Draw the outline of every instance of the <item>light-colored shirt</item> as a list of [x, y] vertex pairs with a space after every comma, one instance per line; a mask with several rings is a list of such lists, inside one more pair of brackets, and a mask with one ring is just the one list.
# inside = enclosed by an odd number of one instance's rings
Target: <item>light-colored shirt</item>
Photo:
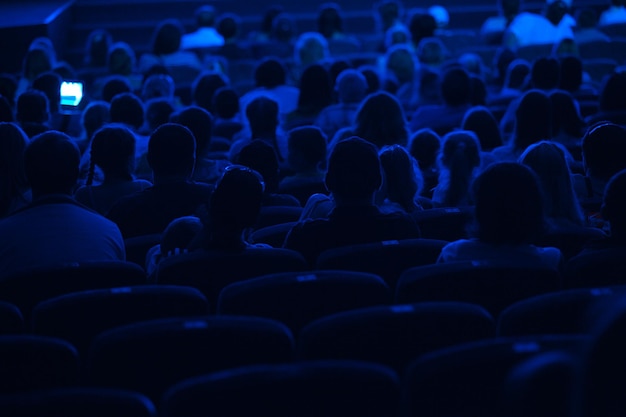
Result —
[[200, 27], [194, 32], [183, 35], [181, 42], [181, 49], [187, 49], [220, 46], [224, 45], [224, 38], [217, 32], [215, 28], [209, 27]]
[[35, 204], [0, 221], [0, 276], [5, 276], [26, 268], [51, 266], [92, 261], [125, 261], [125, 250], [123, 238], [116, 224], [100, 215], [73, 202], [69, 196], [50, 196], [59, 202], [43, 202], [39, 199]]
[[604, 26], [614, 24], [622, 23], [626, 23], [626, 8], [624, 7], [611, 6], [611, 7], [602, 13], [599, 19], [598, 24], [600, 26]]
[[525, 12], [520, 14], [512, 21], [507, 30], [507, 34], [514, 36], [515, 41], [515, 45], [509, 45], [507, 46], [520, 47], [529, 45], [546, 44], [554, 44], [566, 39], [574, 39], [573, 29], [576, 25], [575, 19], [567, 13], [556, 26], [544, 16], [539, 14]]

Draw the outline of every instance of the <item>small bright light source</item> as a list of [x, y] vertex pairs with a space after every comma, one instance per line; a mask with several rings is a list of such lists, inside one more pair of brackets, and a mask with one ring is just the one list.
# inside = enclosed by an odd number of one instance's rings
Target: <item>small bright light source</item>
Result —
[[73, 82], [63, 81], [61, 85], [60, 94], [61, 92], [61, 106], [77, 106], [81, 101], [83, 97], [83, 84], [79, 82]]

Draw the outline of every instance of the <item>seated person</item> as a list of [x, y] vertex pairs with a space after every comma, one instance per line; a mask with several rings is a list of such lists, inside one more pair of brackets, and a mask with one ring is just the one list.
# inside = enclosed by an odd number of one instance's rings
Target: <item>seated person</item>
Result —
[[448, 244], [442, 249], [438, 262], [473, 261], [500, 261], [544, 266], [550, 268], [560, 269], [563, 261], [561, 253], [558, 249], [550, 247], [542, 248], [530, 244], [543, 234], [545, 224], [543, 195], [537, 178], [529, 168], [517, 163], [502, 162], [491, 165], [476, 179], [473, 185], [476, 223], [476, 237], [472, 239], [462, 239]]
[[[105, 216], [112, 206], [121, 198], [150, 187], [151, 183], [144, 180], [135, 180], [133, 174], [135, 163], [135, 137], [131, 131], [122, 125], [107, 125], [96, 132], [91, 143], [89, 172], [86, 185], [77, 190], [75, 194], [76, 200]], [[102, 170], [104, 177], [102, 184], [94, 185], [94, 175], [96, 165]]]
[[28, 145], [29, 141], [25, 133], [15, 123], [0, 122], [0, 172], [3, 172], [0, 176], [0, 218], [6, 217], [17, 210], [29, 204], [32, 198], [30, 188], [26, 176], [24, 164], [24, 152]]
[[572, 0], [547, 0], [547, 4], [543, 14], [528, 12], [523, 12], [517, 15], [509, 25], [504, 35], [503, 40], [504, 45], [513, 49], [529, 45], [544, 44], [557, 44], [564, 39], [574, 39], [573, 29], [576, 25], [576, 21], [568, 12], [572, 4]]
[[423, 128], [430, 128], [440, 135], [443, 135], [461, 126], [465, 113], [471, 106], [471, 80], [469, 75], [465, 69], [456, 66], [451, 68], [444, 73], [441, 85], [441, 93], [444, 103], [443, 105], [424, 105], [419, 107], [411, 117], [410, 126], [411, 131], [414, 132]]
[[203, 5], [196, 9], [195, 13], [195, 17], [197, 29], [193, 32], [183, 35], [181, 41], [181, 49], [185, 49], [204, 48], [220, 46], [224, 44], [224, 39], [217, 31], [215, 28], [215, 22], [216, 12], [214, 7], [209, 5]]
[[215, 93], [212, 100], [215, 118], [215, 122], [213, 128], [213, 136], [220, 137], [232, 141], [234, 135], [241, 131], [244, 126], [242, 122], [241, 117], [239, 97], [235, 90], [229, 87], [220, 87]]
[[319, 254], [325, 250], [342, 246], [383, 241], [416, 238], [420, 237], [419, 228], [409, 215], [402, 213], [383, 214], [374, 204], [374, 196], [382, 184], [382, 177], [380, 161], [376, 147], [372, 144], [358, 137], [352, 137], [338, 143], [332, 151], [325, 180], [327, 188], [331, 193], [335, 206], [327, 219], [306, 220], [295, 225], [288, 234], [284, 243], [284, 248], [296, 250], [302, 254], [312, 267]]
[[288, 157], [287, 164], [292, 173], [280, 181], [278, 190], [283, 193], [294, 195], [302, 204], [306, 204], [306, 202], [310, 196], [315, 193], [326, 193], [326, 188], [324, 182], [324, 168], [326, 164], [327, 142], [327, 138], [319, 128], [311, 126], [306, 126], [294, 129], [288, 133]]
[[626, 129], [613, 123], [604, 122], [591, 127], [583, 138], [582, 145], [582, 152], [585, 175], [575, 174], [572, 179], [575, 191], [581, 204], [588, 223], [593, 227], [604, 228], [605, 224], [601, 214], [601, 208], [602, 198], [606, 185], [611, 177], [620, 171], [626, 168]]
[[149, 250], [146, 256], [146, 271], [149, 276], [155, 271], [160, 261], [170, 256], [174, 256], [183, 253], [187, 253], [191, 243], [202, 229], [202, 223], [198, 217], [192, 216], [186, 216], [173, 220], [166, 228], [161, 237], [161, 243], [155, 246]]
[[16, 120], [21, 128], [31, 140], [35, 136], [46, 131], [50, 130], [49, 122], [49, 102], [47, 97], [42, 91], [32, 89], [23, 93], [18, 97], [16, 111]]
[[108, 217], [118, 225], [125, 238], [151, 234], [162, 233], [169, 223], [176, 218], [194, 214], [199, 206], [207, 201], [212, 189], [208, 184], [196, 183], [191, 180], [193, 173], [195, 162], [196, 141], [190, 130], [181, 125], [169, 123], [159, 127], [151, 136], [149, 141], [147, 159], [153, 173], [153, 186], [133, 195], [123, 198], [114, 205], [109, 212]]
[[261, 247], [267, 248], [269, 246], [263, 244], [257, 245], [247, 242], [247, 234], [257, 221], [261, 210], [264, 191], [264, 184], [261, 175], [247, 167], [234, 165], [229, 168], [218, 182], [209, 200], [207, 216], [202, 219], [203, 227], [190, 246], [192, 250], [239, 252], [250, 248]]
[[263, 141], [256, 139], [251, 142], [242, 149], [236, 160], [237, 164], [245, 166], [259, 173], [263, 178], [265, 185], [265, 189], [262, 202], [264, 207], [273, 206], [289, 206], [300, 207], [300, 203], [295, 197], [288, 194], [279, 194], [278, 189], [280, 174], [278, 161], [276, 153], [272, 147]]
[[442, 141], [442, 149], [439, 156], [439, 173], [438, 184], [433, 191], [432, 201], [439, 207], [464, 207], [472, 205], [470, 187], [481, 164], [481, 148], [477, 137], [473, 132], [460, 130], [446, 134]]
[[604, 26], [616, 24], [621, 24], [626, 23], [626, 0], [611, 0], [611, 7], [602, 13], [598, 22], [599, 26]]
[[219, 179], [230, 162], [223, 159], [214, 159], [210, 151], [213, 134], [213, 119], [210, 113], [203, 108], [196, 106], [189, 106], [176, 113], [170, 114], [170, 121], [187, 127], [192, 133], [196, 141], [196, 162], [192, 179], [199, 182], [203, 182], [213, 184]]
[[274, 100], [268, 97], [260, 96], [251, 101], [249, 105], [245, 108], [246, 117], [249, 127], [249, 132], [242, 131], [234, 137], [234, 141], [231, 146], [229, 152], [229, 160], [236, 161], [238, 155], [242, 148], [254, 140], [261, 140], [273, 147], [277, 155], [279, 163], [284, 163], [287, 153], [287, 142], [281, 131], [282, 130], [279, 126], [279, 104]]
[[580, 253], [584, 254], [603, 249], [619, 248], [621, 247], [626, 248], [626, 170], [622, 170], [612, 177], [608, 183], [605, 190], [601, 209], [602, 217], [608, 224], [609, 237], [605, 239], [596, 241]]
[[423, 185], [423, 180], [421, 173], [415, 160], [405, 148], [399, 145], [393, 145], [382, 148], [379, 154], [384, 175], [383, 186], [377, 196], [377, 200], [382, 202], [376, 205], [384, 212], [392, 212], [399, 211], [409, 213], [421, 211], [425, 208], [432, 208], [432, 203], [427, 198], [419, 197], [421, 189]]
[[361, 102], [366, 96], [368, 85], [364, 75], [356, 70], [348, 69], [341, 72], [337, 78], [335, 87], [338, 97], [339, 103], [331, 105], [321, 111], [316, 120], [315, 124], [321, 128], [328, 138], [332, 138], [337, 131], [343, 128], [352, 126], [355, 121], [358, 109]]
[[72, 198], [72, 192], [77, 183], [79, 170], [80, 154], [77, 146], [67, 135], [51, 130], [35, 137], [26, 149], [24, 156], [24, 166], [28, 182], [32, 190], [33, 202], [10, 216], [0, 221], [0, 276], [7, 276], [22, 269], [94, 261], [125, 261], [125, 246], [120, 231], [114, 223], [87, 209]]

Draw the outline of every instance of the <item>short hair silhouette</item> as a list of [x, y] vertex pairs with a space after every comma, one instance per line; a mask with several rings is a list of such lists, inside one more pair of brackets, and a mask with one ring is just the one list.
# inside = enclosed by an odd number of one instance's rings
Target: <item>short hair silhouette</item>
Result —
[[345, 103], [360, 103], [366, 95], [368, 90], [368, 85], [366, 77], [359, 71], [354, 69], [346, 69], [338, 75], [335, 85], [338, 95], [339, 101]]
[[410, 15], [408, 25], [412, 38], [413, 44], [418, 45], [422, 39], [434, 36], [435, 31], [437, 28], [437, 24], [435, 18], [430, 14], [420, 10], [418, 10]]
[[133, 133], [126, 126], [119, 124], [111, 124], [105, 126], [97, 131], [94, 135], [92, 140], [90, 154], [90, 167], [87, 182], [88, 186], [93, 182], [93, 178], [95, 166], [100, 167], [106, 176], [113, 174], [118, 178], [133, 179], [132, 173], [135, 167], [135, 157], [136, 139]]
[[45, 123], [49, 118], [49, 102], [47, 97], [42, 91], [30, 89], [24, 92], [18, 98], [16, 110], [16, 120], [22, 123]]
[[174, 107], [169, 99], [162, 97], [158, 97], [146, 101], [145, 106], [145, 116], [148, 128], [152, 130], [163, 124], [168, 122], [170, 115], [175, 111]]
[[236, 91], [229, 87], [220, 87], [215, 93], [213, 97], [212, 104], [213, 109], [216, 116], [225, 119], [230, 119], [236, 116], [240, 110], [240, 98]]
[[90, 66], [95, 67], [105, 67], [107, 62], [107, 57], [109, 48], [112, 43], [112, 36], [107, 30], [101, 29], [95, 29], [89, 33], [86, 43], [85, 63]]
[[163, 98], [174, 99], [175, 87], [174, 81], [170, 75], [164, 74], [153, 74], [148, 76], [143, 83], [142, 88], [141, 96], [143, 100], [147, 100], [155, 98]]
[[337, 3], [326, 3], [321, 5], [319, 11], [317, 19], [317, 30], [326, 38], [330, 38], [337, 32], [343, 32], [343, 20], [340, 7]]
[[170, 122], [182, 125], [188, 128], [192, 133], [196, 141], [196, 153], [197, 157], [207, 151], [210, 144], [212, 135], [213, 119], [212, 115], [206, 109], [196, 106], [189, 106], [177, 112], [170, 114]]
[[299, 93], [298, 98], [298, 108], [309, 111], [313, 110], [318, 111], [332, 103], [332, 91], [331, 80], [327, 70], [322, 65], [314, 64], [307, 67], [303, 72], [301, 76]]
[[171, 176], [191, 176], [195, 163], [196, 141], [191, 131], [187, 128], [179, 124], [167, 123], [156, 129], [150, 136], [148, 148], [148, 162], [155, 175]]
[[209, 211], [211, 222], [222, 228], [235, 232], [240, 232], [249, 227], [253, 226], [256, 222], [260, 212], [263, 198], [264, 188], [263, 178], [260, 174], [247, 167], [234, 165], [227, 168], [218, 182], [210, 198]]
[[361, 138], [353, 136], [336, 144], [329, 158], [328, 167], [325, 182], [329, 191], [335, 195], [350, 199], [359, 199], [371, 197], [382, 185], [382, 177], [380, 161], [376, 147], [371, 143]]
[[228, 85], [228, 81], [225, 76], [217, 72], [203, 72], [195, 79], [192, 88], [192, 95], [194, 104], [205, 109], [210, 112], [213, 112], [212, 102], [213, 96], [218, 89]]
[[137, 96], [132, 93], [122, 93], [117, 95], [111, 100], [110, 111], [110, 116], [111, 122], [125, 124], [136, 130], [143, 126], [145, 118], [145, 111], [142, 101]]
[[579, 89], [583, 81], [583, 65], [582, 61], [579, 57], [571, 55], [560, 57], [560, 77], [559, 88], [566, 91], [571, 92], [569, 93], [575, 92]]
[[418, 64], [409, 46], [404, 44], [397, 44], [399, 45], [394, 45], [389, 49], [385, 55], [385, 64], [386, 70], [391, 72], [394, 74], [400, 85], [410, 82], [414, 80]]
[[286, 83], [286, 75], [287, 73], [283, 63], [277, 59], [269, 57], [263, 60], [258, 64], [255, 70], [255, 83], [257, 87], [273, 88]]
[[101, 95], [103, 100], [110, 103], [114, 97], [119, 94], [126, 93], [131, 93], [132, 89], [129, 82], [125, 77], [118, 75], [113, 75], [106, 78], [103, 86]]
[[288, 134], [288, 148], [289, 162], [292, 168], [298, 170], [309, 170], [322, 167], [326, 163], [327, 147], [327, 138], [320, 128], [313, 126], [303, 126], [291, 130]]
[[544, 204], [541, 189], [535, 174], [527, 167], [517, 163], [503, 162], [491, 165], [477, 177], [473, 185], [473, 189], [478, 238], [482, 241], [495, 244], [524, 244], [531, 243], [543, 233], [545, 225], [544, 220]]
[[531, 81], [533, 88], [548, 91], [559, 87], [560, 73], [561, 71], [559, 62], [556, 58], [550, 57], [540, 57], [533, 62], [531, 70]]
[[273, 147], [262, 140], [254, 140], [243, 147], [237, 157], [236, 163], [245, 166], [259, 173], [262, 177], [265, 184], [265, 191], [269, 193], [273, 193], [277, 190], [279, 182], [279, 164], [276, 152]]
[[30, 47], [24, 56], [22, 67], [22, 74], [27, 80], [32, 81], [40, 74], [52, 70], [53, 64], [55, 59], [52, 55], [51, 51], [42, 46]]
[[61, 98], [60, 89], [62, 80], [60, 75], [53, 72], [46, 72], [39, 75], [33, 82], [32, 86], [33, 88], [42, 92], [47, 96], [49, 104], [49, 109], [51, 113], [55, 113], [59, 110]]
[[206, 4], [208, 5], [203, 5], [197, 8], [194, 13], [195, 20], [198, 27], [213, 27], [215, 23], [216, 14], [216, 10], [213, 6]]
[[584, 166], [588, 172], [588, 175], [605, 180], [609, 180], [616, 173], [626, 168], [626, 128], [609, 122], [601, 122], [589, 128], [582, 140], [582, 150]]
[[110, 74], [123, 75], [130, 75], [135, 70], [136, 58], [136, 54], [130, 45], [125, 42], [116, 42], [109, 48], [107, 65]]
[[77, 182], [79, 174], [80, 152], [77, 146], [70, 137], [63, 133], [56, 131], [48, 131], [34, 137], [26, 149], [24, 156], [24, 163], [26, 175], [34, 195], [57, 194], [70, 194]]
[[529, 62], [523, 59], [514, 59], [508, 66], [505, 72], [503, 86], [507, 88], [521, 90], [525, 87], [531, 68]]
[[329, 51], [328, 40], [320, 34], [316, 32], [306, 32], [299, 35], [294, 48], [294, 60], [297, 65], [303, 66], [307, 66], [317, 62], [319, 62], [329, 57], [330, 53]]
[[217, 32], [226, 40], [232, 40], [238, 36], [239, 28], [241, 21], [240, 17], [235, 14], [231, 13], [223, 13], [219, 18], [216, 25]]
[[95, 132], [110, 121], [110, 106], [108, 102], [104, 101], [91, 101], [83, 111], [81, 117], [81, 124], [85, 132], [86, 139], [90, 140]]
[[450, 106], [458, 106], [470, 103], [471, 91], [471, 82], [470, 77], [466, 70], [460, 67], [452, 67], [443, 74], [441, 85], [441, 91], [442, 97], [445, 103]]

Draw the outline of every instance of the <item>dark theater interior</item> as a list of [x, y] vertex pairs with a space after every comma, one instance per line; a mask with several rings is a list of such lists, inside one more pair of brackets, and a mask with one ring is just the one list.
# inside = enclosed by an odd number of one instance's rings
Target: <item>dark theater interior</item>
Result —
[[0, 0], [0, 417], [626, 417], [626, 0]]

